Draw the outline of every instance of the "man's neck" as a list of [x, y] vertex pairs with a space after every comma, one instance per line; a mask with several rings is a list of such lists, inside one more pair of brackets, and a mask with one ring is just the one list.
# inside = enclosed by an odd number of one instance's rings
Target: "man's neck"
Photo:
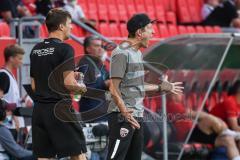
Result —
[[5, 65], [5, 69], [7, 69], [10, 73], [11, 71], [12, 73], [13, 67], [10, 63], [6, 63]]
[[127, 41], [131, 43], [131, 45], [135, 50], [139, 50], [141, 47], [141, 41], [140, 43], [137, 39], [133, 38], [128, 38]]
[[59, 33], [57, 31], [55, 32], [50, 33], [48, 38], [54, 38], [58, 39], [62, 41], [64, 41], [64, 39], [63, 35]]

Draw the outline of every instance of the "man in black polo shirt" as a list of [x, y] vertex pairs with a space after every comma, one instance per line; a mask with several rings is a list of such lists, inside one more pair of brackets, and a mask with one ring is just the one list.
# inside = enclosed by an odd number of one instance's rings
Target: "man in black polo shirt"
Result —
[[32, 121], [33, 141], [33, 149], [34, 153], [39, 159], [44, 158], [64, 157], [71, 156], [71, 159], [85, 160], [86, 146], [84, 137], [81, 126], [77, 123], [75, 114], [71, 114], [73, 110], [71, 105], [70, 92], [74, 92], [80, 94], [84, 93], [86, 90], [86, 86], [78, 84], [75, 78], [74, 67], [74, 52], [71, 46], [62, 42], [69, 38], [71, 27], [71, 15], [67, 12], [60, 9], [51, 9], [46, 18], [46, 23], [49, 33], [49, 38], [38, 44], [33, 48], [30, 57], [30, 73], [32, 84], [31, 82], [32, 87], [35, 92], [34, 108]]

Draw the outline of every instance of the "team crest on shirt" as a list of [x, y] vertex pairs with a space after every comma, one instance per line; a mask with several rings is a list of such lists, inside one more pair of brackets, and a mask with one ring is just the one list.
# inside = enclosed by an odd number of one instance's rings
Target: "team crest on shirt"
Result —
[[126, 137], [129, 132], [129, 130], [125, 128], [121, 128], [120, 131], [120, 135], [122, 138]]

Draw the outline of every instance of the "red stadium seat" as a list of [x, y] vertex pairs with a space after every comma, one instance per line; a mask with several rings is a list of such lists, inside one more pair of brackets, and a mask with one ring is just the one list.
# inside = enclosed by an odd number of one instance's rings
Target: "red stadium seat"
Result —
[[214, 29], [210, 26], [205, 26], [205, 29], [206, 33], [214, 33]]
[[154, 0], [145, 0], [145, 4], [146, 8], [148, 5], [151, 6], [155, 6]]
[[214, 26], [213, 28], [215, 33], [222, 33], [222, 31], [220, 27], [218, 26]]
[[156, 17], [160, 23], [166, 23], [165, 12], [164, 11], [164, 7], [161, 5], [156, 5], [155, 8], [156, 12], [154, 13], [156, 13]]
[[118, 9], [119, 17], [119, 21], [124, 21], [125, 23], [128, 19], [126, 6], [125, 8], [125, 2], [122, 0], [116, 0], [116, 2]]
[[170, 11], [172, 11], [176, 13], [177, 9], [176, 8], [176, 0], [169, 0], [170, 2], [169, 1], [170, 5]]
[[72, 28], [71, 33], [78, 37], [83, 37], [84, 36], [83, 29], [75, 24], [72, 24]]
[[164, 24], [159, 24], [158, 28], [159, 26], [159, 30], [161, 38], [165, 38], [169, 37], [169, 34], [167, 26]]
[[0, 37], [10, 37], [10, 28], [7, 23], [3, 22], [0, 22]]
[[126, 3], [125, 3], [128, 13], [128, 17], [130, 17], [135, 14], [137, 13], [135, 6], [134, 0], [125, 0]]
[[112, 35], [111, 34], [109, 31], [110, 31], [109, 26], [109, 24], [104, 22], [101, 22], [99, 25], [99, 29], [101, 34], [103, 34], [103, 35], [108, 37]]
[[188, 34], [188, 32], [185, 26], [180, 26], [182, 25], [178, 26], [178, 30], [179, 34]]
[[189, 7], [189, 11], [192, 21], [193, 22], [198, 23], [202, 21], [201, 14], [200, 15], [201, 11], [201, 7], [199, 5], [199, 0], [187, 0], [188, 5]]
[[196, 33], [196, 31], [194, 27], [192, 26], [187, 26], [186, 28], [189, 34], [190, 33]]
[[144, 0], [135, 0], [135, 4], [137, 12], [141, 13], [145, 13], [146, 12], [145, 3], [144, 5]]
[[174, 36], [178, 35], [178, 31], [176, 26], [171, 24], [169, 26], [168, 24], [169, 36]]
[[107, 5], [106, 0], [97, 0], [98, 12], [99, 17], [99, 21], [108, 21], [109, 20], [108, 15]]
[[115, 2], [114, 2], [111, 0], [107, 0], [108, 13], [109, 21], [113, 21], [118, 22], [119, 20], [118, 10], [116, 5]]
[[110, 29], [110, 33], [111, 37], [121, 37], [121, 33], [120, 32], [117, 24], [115, 23], [110, 23], [109, 27]]
[[196, 29], [197, 33], [205, 33], [205, 28], [204, 30], [203, 26], [196, 26]]
[[120, 29], [122, 37], [127, 37], [128, 36], [128, 32], [126, 26], [126, 24], [124, 23], [120, 23]]
[[191, 22], [191, 17], [189, 12], [188, 5], [186, 0], [177, 0], [178, 12], [178, 18], [179, 16], [180, 23], [187, 23]]
[[88, 17], [90, 20], [94, 20], [98, 21], [99, 18], [98, 18], [96, 1], [94, 0], [89, 0], [88, 3], [88, 9], [89, 7], [88, 13]]
[[[164, 12], [168, 10], [168, 0], [153, 0], [155, 6], [161, 5], [162, 7], [163, 5]], [[157, 10], [156, 9], [156, 11], [157, 11]]]
[[176, 25], [177, 23], [176, 16], [174, 12], [167, 12], [166, 15], [166, 21], [168, 24], [172, 24]]
[[147, 3], [145, 0], [145, 5], [147, 13], [151, 19], [155, 19], [156, 17], [154, 5], [152, 0], [148, 0]]

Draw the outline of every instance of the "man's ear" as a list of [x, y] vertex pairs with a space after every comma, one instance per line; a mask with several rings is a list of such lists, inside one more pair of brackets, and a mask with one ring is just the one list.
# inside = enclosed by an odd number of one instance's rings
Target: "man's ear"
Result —
[[59, 26], [59, 30], [63, 31], [63, 26], [64, 28], [63, 24], [60, 24]]
[[139, 28], [136, 32], [137, 36], [140, 37], [142, 36], [142, 32]]

